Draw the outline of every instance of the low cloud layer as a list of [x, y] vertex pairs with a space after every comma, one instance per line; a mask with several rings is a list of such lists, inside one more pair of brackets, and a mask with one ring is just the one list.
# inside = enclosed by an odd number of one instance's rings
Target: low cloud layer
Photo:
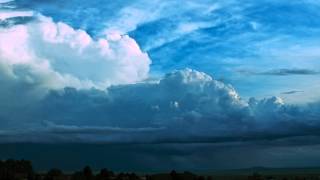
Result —
[[0, 137], [1, 142], [62, 142], [117, 143], [175, 143], [182, 142], [186, 143], [205, 142], [215, 143], [220, 142], [275, 140], [284, 138], [318, 136], [320, 127], [318, 119], [320, 115], [320, 107], [318, 103], [302, 106], [286, 105], [282, 99], [275, 97], [258, 100], [252, 98], [247, 102], [241, 99], [231, 85], [227, 85], [214, 79], [204, 73], [189, 69], [185, 69], [167, 74], [157, 82], [140, 83], [125, 85], [115, 85], [104, 90], [94, 89], [80, 90], [70, 87], [58, 90], [52, 90], [41, 99], [33, 103], [31, 107], [13, 116], [4, 112], [13, 112], [19, 110], [15, 107], [10, 107], [10, 102], [5, 106], [6, 110], [0, 114], [3, 125]]

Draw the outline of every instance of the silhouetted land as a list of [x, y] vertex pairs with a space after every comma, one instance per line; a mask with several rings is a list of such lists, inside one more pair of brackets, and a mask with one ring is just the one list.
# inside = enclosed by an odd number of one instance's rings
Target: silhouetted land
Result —
[[177, 172], [173, 170], [169, 173], [155, 174], [150, 174], [138, 175], [134, 173], [125, 173], [121, 172], [116, 173], [106, 169], [102, 169], [98, 172], [93, 172], [89, 166], [84, 167], [82, 170], [71, 173], [65, 173], [61, 170], [57, 169], [52, 169], [44, 173], [35, 172], [30, 161], [22, 160], [8, 160], [4, 161], [0, 161], [0, 180], [208, 180], [221, 179], [240, 180], [244, 179], [253, 180], [277, 180], [275, 179], [284, 180], [320, 180], [320, 169], [316, 168], [296, 169], [278, 169], [256, 168], [239, 170], [229, 171], [222, 171], [211, 173], [204, 173], [196, 174], [189, 172]]

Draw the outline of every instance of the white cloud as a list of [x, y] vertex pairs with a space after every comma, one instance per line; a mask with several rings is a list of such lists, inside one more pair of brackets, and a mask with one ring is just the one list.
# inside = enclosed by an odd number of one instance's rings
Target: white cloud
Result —
[[[121, 84], [132, 83], [142, 80], [148, 76], [149, 66], [151, 62], [147, 54], [142, 52], [136, 42], [127, 35], [121, 36], [114, 38], [107, 37], [96, 40], [90, 37], [85, 31], [74, 29], [68, 25], [61, 22], [55, 23], [49, 18], [39, 15], [38, 20], [27, 24], [19, 25], [8, 28], [4, 28], [0, 29], [0, 63], [7, 73], [12, 78], [18, 79], [25, 82], [38, 84], [46, 88], [62, 88], [66, 86], [80, 88], [87, 88], [94, 87], [103, 89], [112, 84]], [[21, 66], [25, 72], [20, 73]]]
[[[64, 23], [60, 22], [55, 22], [51, 19], [38, 14], [33, 16], [34, 20], [27, 23], [0, 28], [0, 106], [1, 110], [0, 115], [0, 121], [2, 125], [2, 129], [18, 129], [27, 125], [36, 129], [40, 126], [41, 119], [36, 115], [40, 112], [34, 111], [40, 101], [51, 89], [62, 89], [65, 87], [72, 87], [78, 89], [89, 89], [91, 88], [104, 89], [110, 85], [134, 83], [144, 79], [148, 76], [149, 66], [151, 62], [147, 54], [141, 51], [135, 40], [126, 35], [122, 36], [118, 32], [114, 32], [103, 38], [95, 39], [81, 29], [75, 29]], [[17, 11], [12, 11], [14, 13], [2, 18], [18, 17], [29, 15], [29, 11], [25, 13], [21, 13]]]

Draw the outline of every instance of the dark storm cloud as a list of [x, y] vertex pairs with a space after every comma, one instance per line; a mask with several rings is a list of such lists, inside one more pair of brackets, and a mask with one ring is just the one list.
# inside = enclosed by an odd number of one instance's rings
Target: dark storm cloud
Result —
[[[95, 89], [85, 90], [78, 90], [74, 88], [66, 88], [62, 90], [52, 90], [43, 98], [39, 101], [34, 101], [28, 111], [22, 111], [16, 114], [12, 120], [8, 113], [1, 112], [3, 124], [7, 124], [0, 135], [0, 142], [75, 142], [98, 143], [149, 143], [153, 144], [174, 143], [212, 143], [235, 142], [276, 141], [283, 139], [302, 137], [319, 136], [320, 128], [320, 107], [319, 102], [302, 106], [287, 105], [279, 98], [275, 97], [259, 100], [252, 98], [247, 102], [243, 101], [232, 87], [216, 80], [205, 74], [189, 69], [169, 73], [158, 82], [112, 86], [104, 91]], [[14, 112], [20, 106], [16, 105], [7, 108], [6, 112]]]

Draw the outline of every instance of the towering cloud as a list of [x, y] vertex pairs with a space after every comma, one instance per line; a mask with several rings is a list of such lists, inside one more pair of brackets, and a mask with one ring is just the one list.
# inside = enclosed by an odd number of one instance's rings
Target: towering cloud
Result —
[[93, 88], [100, 89], [104, 89], [110, 85], [134, 83], [144, 79], [148, 76], [149, 66], [151, 62], [147, 54], [141, 51], [135, 40], [126, 35], [122, 35], [117, 32], [113, 32], [105, 36], [98, 39], [93, 38], [86, 32], [80, 29], [74, 29], [68, 25], [62, 22], [54, 22], [51, 18], [45, 17], [32, 11], [19, 11], [14, 9], [14, 5], [2, 4], [11, 2], [0, 2], [0, 82], [1, 86], [0, 91], [0, 120], [2, 124], [2, 129], [18, 129], [27, 125], [32, 129], [38, 127], [41, 119], [35, 109], [39, 105], [39, 101], [45, 97], [49, 90], [62, 89], [66, 87], [70, 87], [78, 89], [88, 89]]
[[309, 105], [304, 107], [287, 105], [279, 98], [275, 97], [259, 100], [252, 98], [247, 102], [241, 99], [232, 87], [216, 80], [206, 74], [189, 69], [169, 73], [157, 82], [138, 83], [123, 85], [113, 85], [105, 90], [93, 89], [78, 89], [70, 87], [58, 90], [52, 90], [38, 101], [33, 103], [30, 107], [24, 109], [19, 106], [12, 106], [13, 102], [7, 101], [6, 110], [1, 113], [2, 129], [0, 141], [39, 141], [68, 142], [73, 141], [82, 142], [216, 142], [253, 140], [302, 136], [316, 136], [320, 125], [317, 119], [319, 112], [317, 104]]
[[[241, 112], [246, 108], [245, 103], [241, 101], [238, 95], [233, 88], [213, 79], [208, 75], [189, 69], [177, 71], [168, 74], [157, 83], [141, 83], [129, 85], [112, 86], [105, 92], [97, 90], [90, 90], [78, 91], [72, 88], [67, 88], [61, 91], [52, 91], [44, 100], [43, 110], [45, 119], [53, 122], [60, 123], [88, 125], [103, 125], [121, 127], [149, 127], [176, 126], [176, 125], [190, 128], [198, 126], [203, 126], [204, 123], [213, 123], [217, 120], [222, 121], [239, 121], [242, 117]], [[95, 118], [91, 117], [94, 110]]]
[[49, 18], [38, 15], [37, 20], [28, 23], [0, 29], [0, 62], [3, 75], [22, 83], [31, 84], [44, 88], [62, 88], [68, 86], [79, 88], [105, 88], [112, 84], [134, 83], [147, 77], [150, 61], [147, 54], [143, 53], [135, 41], [126, 35], [122, 35], [114, 32], [105, 38], [97, 39], [93, 39], [84, 30], [76, 30], [66, 24], [61, 22], [55, 23]]
[[[86, 90], [80, 90], [70, 87], [65, 88], [61, 90], [52, 90], [45, 97], [35, 104], [31, 110], [33, 114], [28, 116], [24, 113], [18, 115], [16, 123], [27, 129], [31, 127], [31, 131], [21, 131], [25, 137], [29, 136], [34, 137], [33, 131], [37, 129], [46, 135], [47, 140], [52, 136], [56, 138], [66, 133], [71, 136], [63, 139], [74, 141], [76, 136], [81, 140], [93, 142], [100, 141], [104, 142], [125, 141], [163, 141], [168, 140], [173, 141], [180, 140], [184, 141], [188, 137], [201, 137], [205, 138], [209, 137], [230, 135], [234, 129], [241, 126], [245, 126], [244, 122], [248, 117], [248, 107], [246, 103], [242, 101], [234, 89], [229, 85], [224, 84], [203, 73], [189, 69], [179, 71], [175, 71], [166, 75], [158, 82], [148, 83], [140, 83], [128, 85], [117, 85], [109, 87], [106, 91], [96, 89]], [[20, 127], [17, 124], [13, 127]], [[147, 136], [152, 133], [152, 137]]]

